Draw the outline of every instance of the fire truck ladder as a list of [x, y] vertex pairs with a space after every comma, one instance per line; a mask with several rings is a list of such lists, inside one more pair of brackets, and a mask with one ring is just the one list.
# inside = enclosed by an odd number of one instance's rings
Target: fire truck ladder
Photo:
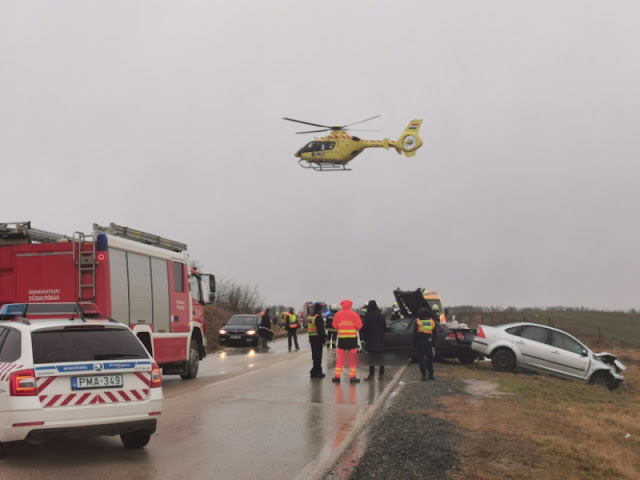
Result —
[[168, 239], [149, 233], [123, 226], [118, 225], [111, 223], [109, 227], [101, 226], [97, 224], [93, 224], [93, 228], [94, 232], [103, 232], [112, 235], [146, 244], [163, 248], [177, 252], [187, 251], [187, 245], [183, 243]]
[[[88, 236], [81, 232], [75, 232], [73, 239], [73, 259], [78, 271], [78, 302], [87, 301], [95, 303], [96, 297], [96, 246], [92, 235]], [[92, 244], [91, 250], [83, 250], [82, 246], [88, 243]]]
[[0, 223], [0, 236], [5, 244], [30, 243], [34, 241], [40, 243], [53, 243], [65, 241], [70, 241], [69, 237], [59, 234], [37, 229], [31, 228], [31, 221], [26, 222], [16, 222]]

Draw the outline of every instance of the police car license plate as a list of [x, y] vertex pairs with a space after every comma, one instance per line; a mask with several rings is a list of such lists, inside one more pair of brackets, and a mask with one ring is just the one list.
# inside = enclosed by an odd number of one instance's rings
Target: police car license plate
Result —
[[72, 377], [71, 380], [72, 390], [90, 389], [99, 388], [117, 388], [123, 386], [123, 378], [122, 374], [115, 374], [111, 375], [92, 376]]

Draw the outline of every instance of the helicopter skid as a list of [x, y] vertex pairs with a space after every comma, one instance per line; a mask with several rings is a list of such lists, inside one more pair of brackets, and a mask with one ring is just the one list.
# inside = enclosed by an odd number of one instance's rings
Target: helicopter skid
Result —
[[297, 162], [302, 168], [311, 169], [318, 171], [350, 171], [352, 169], [346, 168], [347, 164], [327, 163], [329, 162], [319, 163], [313, 163], [306, 160], [301, 159]]

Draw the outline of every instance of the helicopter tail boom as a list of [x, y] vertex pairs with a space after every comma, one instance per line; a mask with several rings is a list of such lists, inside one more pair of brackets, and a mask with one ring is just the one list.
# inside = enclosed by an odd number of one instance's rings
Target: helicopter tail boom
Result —
[[400, 136], [397, 141], [390, 143], [400, 155], [402, 152], [407, 157], [411, 157], [415, 155], [417, 151], [423, 144], [418, 132], [421, 126], [423, 120], [416, 120], [411, 121], [404, 131]]

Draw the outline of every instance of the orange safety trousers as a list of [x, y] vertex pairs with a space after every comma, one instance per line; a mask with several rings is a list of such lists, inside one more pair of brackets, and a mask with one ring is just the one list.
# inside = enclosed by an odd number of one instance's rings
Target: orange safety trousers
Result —
[[337, 356], [335, 370], [335, 377], [340, 378], [342, 374], [345, 361], [349, 366], [349, 378], [355, 378], [356, 374], [356, 355], [357, 349], [346, 350], [338, 348], [337, 351]]

